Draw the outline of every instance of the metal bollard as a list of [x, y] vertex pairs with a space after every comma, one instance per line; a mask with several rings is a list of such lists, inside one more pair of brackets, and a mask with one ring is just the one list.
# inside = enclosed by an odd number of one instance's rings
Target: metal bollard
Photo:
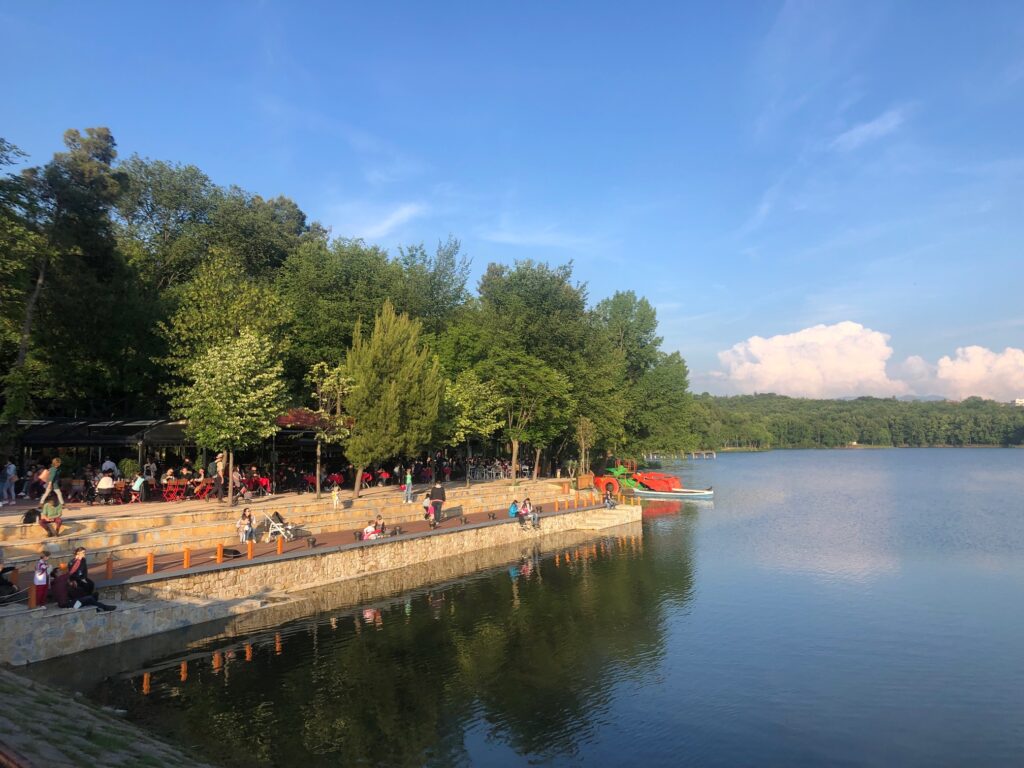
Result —
[[148, 553], [146, 560], [146, 574], [153, 574], [155, 569], [155, 557], [153, 553]]

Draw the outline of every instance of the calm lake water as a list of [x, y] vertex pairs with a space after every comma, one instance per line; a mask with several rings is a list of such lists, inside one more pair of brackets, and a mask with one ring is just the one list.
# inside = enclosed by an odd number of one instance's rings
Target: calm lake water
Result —
[[[301, 620], [251, 638], [251, 662], [238, 640], [197, 642], [187, 655], [163, 655], [140, 664], [121, 648], [104, 651], [106, 667], [124, 657], [125, 672], [91, 684], [91, 697], [129, 710], [129, 717], [221, 763], [240, 766], [431, 765], [839, 765], [1024, 766], [1024, 450], [921, 450], [744, 453], [678, 465], [687, 486], [715, 485], [715, 503], [651, 505], [640, 536], [603, 538], [567, 551], [531, 553], [513, 562], [436, 588]], [[147, 696], [137, 670], [152, 668]], [[184, 683], [179, 662], [191, 659]]]

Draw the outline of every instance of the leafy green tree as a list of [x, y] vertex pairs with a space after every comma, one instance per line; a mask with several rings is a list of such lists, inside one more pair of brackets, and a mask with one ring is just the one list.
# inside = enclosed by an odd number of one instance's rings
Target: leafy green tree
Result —
[[[471, 457], [470, 439], [473, 437], [484, 438], [496, 432], [503, 424], [503, 411], [497, 388], [490, 382], [482, 381], [472, 369], [461, 372], [445, 389], [446, 409], [450, 416], [449, 445], [465, 443], [467, 460]], [[467, 466], [466, 485], [470, 486], [470, 474]]]
[[289, 310], [272, 285], [247, 275], [241, 258], [230, 251], [214, 248], [197, 270], [193, 279], [181, 286], [177, 309], [167, 322], [160, 324], [159, 330], [167, 345], [166, 357], [161, 360], [167, 375], [164, 386], [172, 396], [188, 377], [194, 360], [210, 347], [228, 343], [239, 335], [241, 329], [250, 328], [271, 344], [271, 358], [280, 359], [288, 349]]
[[232, 478], [235, 450], [250, 447], [275, 434], [277, 430], [276, 419], [283, 410], [286, 402], [286, 389], [282, 377], [282, 364], [273, 357], [273, 344], [251, 328], [243, 327], [237, 335], [212, 346], [192, 361], [188, 369], [188, 385], [175, 396], [174, 405], [177, 416], [188, 420], [188, 433], [200, 447], [228, 450], [228, 502], [232, 502], [234, 488]]
[[306, 379], [312, 388], [312, 398], [316, 405], [315, 417], [316, 451], [316, 497], [320, 499], [321, 487], [321, 445], [325, 443], [332, 445], [342, 445], [350, 434], [349, 419], [344, 409], [345, 399], [351, 390], [352, 382], [345, 374], [344, 366], [330, 366], [322, 361], [313, 366]]
[[369, 323], [401, 282], [402, 276], [400, 267], [389, 260], [385, 251], [357, 240], [340, 239], [329, 242], [324, 238], [309, 237], [288, 256], [277, 278], [280, 295], [294, 318], [291, 332], [293, 369], [300, 372], [308, 371], [311, 366], [323, 360], [341, 360], [352, 343], [354, 330], [358, 322]]
[[438, 360], [421, 341], [421, 324], [404, 314], [397, 314], [388, 300], [375, 318], [373, 332], [365, 339], [357, 322], [351, 349], [346, 356], [344, 372], [353, 384], [346, 405], [351, 421], [351, 434], [345, 451], [356, 468], [354, 498], [358, 498], [363, 470], [374, 462], [393, 456], [410, 455], [428, 445], [434, 433], [443, 396], [444, 382]]
[[549, 434], [555, 427], [564, 425], [572, 405], [572, 388], [568, 378], [539, 359], [526, 354], [507, 350], [499, 350], [477, 366], [476, 371], [481, 380], [490, 383], [497, 391], [503, 416], [505, 435], [512, 447], [513, 482], [518, 478], [520, 443], [532, 435]]
[[633, 291], [619, 291], [596, 305], [594, 313], [600, 326], [606, 330], [610, 342], [625, 355], [626, 371], [629, 381], [635, 382], [658, 362], [662, 338], [657, 335], [657, 319], [655, 311], [646, 298], [638, 298]]
[[466, 287], [470, 266], [469, 260], [460, 254], [461, 243], [451, 235], [446, 241], [439, 243], [434, 254], [429, 254], [422, 244], [400, 249], [397, 264], [401, 268], [402, 278], [396, 288], [393, 300], [397, 307], [423, 323], [424, 332], [434, 338], [445, 329], [454, 315], [466, 302], [468, 298]]
[[491, 345], [526, 353], [567, 375], [572, 362], [584, 344], [588, 322], [586, 310], [587, 295], [584, 285], [572, 282], [572, 264], [552, 268], [546, 264], [527, 260], [516, 262], [513, 268], [490, 263], [478, 286], [483, 326], [489, 331]]
[[631, 424], [633, 431], [633, 449], [639, 451], [669, 451], [686, 450], [695, 446], [695, 440], [689, 429], [691, 422], [689, 414], [690, 400], [688, 389], [688, 370], [681, 356], [677, 353], [662, 354], [655, 366], [643, 375], [637, 385], [637, 401], [639, 405], [631, 414]]

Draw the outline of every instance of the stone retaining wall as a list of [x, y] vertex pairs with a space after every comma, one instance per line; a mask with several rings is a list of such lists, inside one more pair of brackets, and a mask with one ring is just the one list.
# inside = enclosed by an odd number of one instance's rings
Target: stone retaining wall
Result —
[[99, 614], [92, 610], [61, 609], [51, 606], [29, 610], [19, 605], [0, 608], [0, 661], [17, 665], [47, 659], [260, 609], [269, 601], [289, 599], [284, 593], [416, 567], [430, 562], [503, 545], [536, 543], [548, 535], [576, 531], [590, 531], [641, 520], [640, 507], [620, 506], [614, 510], [594, 509], [544, 515], [541, 530], [521, 529], [517, 522], [500, 520], [384, 540], [289, 553], [282, 555], [201, 567], [170, 575], [137, 576], [104, 588], [103, 600], [119, 604], [118, 611]]

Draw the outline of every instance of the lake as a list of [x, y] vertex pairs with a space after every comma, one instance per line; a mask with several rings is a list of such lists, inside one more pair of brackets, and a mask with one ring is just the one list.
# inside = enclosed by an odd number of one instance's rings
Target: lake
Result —
[[[431, 765], [681, 765], [1020, 766], [1024, 758], [1024, 450], [907, 449], [729, 454], [670, 467], [690, 486], [715, 485], [714, 503], [649, 504], [641, 536], [607, 536], [554, 553], [532, 550], [498, 568], [370, 605], [324, 613], [252, 635], [248, 642], [193, 638], [188, 654], [146, 656], [147, 641], [83, 655], [71, 661], [81, 670], [98, 658], [124, 672], [89, 682], [89, 697], [128, 710], [130, 718], [221, 763], [240, 766]], [[33, 667], [32, 675], [51, 676], [66, 663]]]

